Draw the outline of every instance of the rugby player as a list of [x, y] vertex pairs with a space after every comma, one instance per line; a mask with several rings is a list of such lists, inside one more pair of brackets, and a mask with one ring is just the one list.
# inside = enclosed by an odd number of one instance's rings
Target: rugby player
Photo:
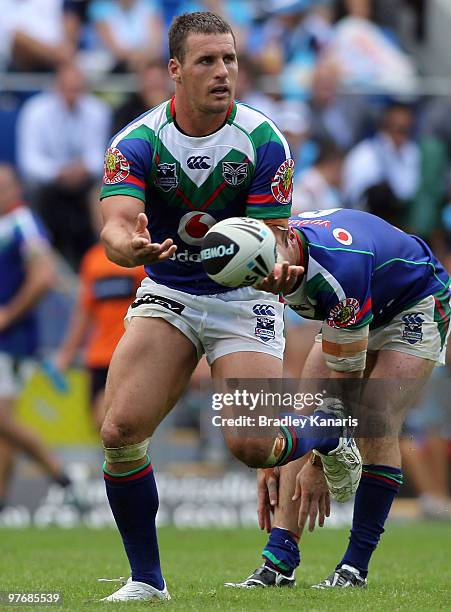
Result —
[[[364, 461], [362, 477], [356, 495], [349, 544], [343, 557], [329, 576], [314, 586], [321, 589], [332, 588], [366, 587], [369, 561], [377, 546], [394, 499], [403, 481], [398, 435], [407, 411], [412, 405], [436, 365], [444, 365], [450, 320], [450, 278], [443, 266], [420, 238], [407, 234], [377, 217], [361, 211], [337, 209], [300, 214], [290, 220], [289, 248], [284, 257], [291, 263], [305, 267], [303, 279], [285, 299], [289, 306], [301, 316], [322, 321], [322, 328], [308, 357], [302, 375], [302, 379], [351, 379], [368, 378], [363, 391], [361, 415], [363, 423], [359, 445]], [[302, 469], [294, 463], [280, 469], [259, 471], [259, 526], [271, 532], [263, 553], [264, 564], [244, 581], [227, 585], [245, 588], [275, 586], [294, 586], [294, 571], [299, 563], [298, 537], [309, 517], [309, 527], [312, 531], [318, 514], [320, 527], [329, 512], [327, 490], [317, 457], [314, 462], [308, 461]], [[271, 276], [259, 286], [270, 291], [274, 282]], [[272, 531], [269, 508], [276, 507]], [[279, 501], [276, 495], [279, 478]], [[341, 397], [331, 401], [341, 403]]]
[[[147, 451], [150, 436], [184, 391], [201, 355], [205, 353], [215, 379], [242, 378], [278, 379], [282, 376], [283, 334], [283, 305], [276, 296], [248, 287], [228, 291], [208, 278], [202, 268], [199, 251], [203, 236], [215, 222], [237, 215], [263, 219], [274, 231], [279, 244], [286, 242], [291, 200], [293, 165], [288, 145], [276, 126], [262, 114], [233, 100], [238, 68], [234, 37], [229, 25], [216, 15], [206, 12], [181, 15], [174, 20], [169, 31], [169, 74], [175, 85], [175, 97], [144, 114], [113, 137], [106, 154], [104, 184], [101, 195], [104, 224], [101, 236], [110, 260], [125, 267], [144, 265], [147, 274], [126, 317], [128, 327], [113, 356], [108, 375], [105, 398], [107, 413], [101, 432], [105, 453], [104, 473], [107, 495], [131, 565], [131, 579], [106, 601], [170, 599], [161, 571], [155, 524], [158, 502], [157, 488]], [[291, 442], [282, 433], [273, 440], [230, 436], [227, 441], [233, 453], [249, 466], [271, 466], [294, 459]], [[362, 466], [354, 443], [338, 437], [318, 445], [325, 453], [332, 452], [331, 461], [340, 474], [335, 482], [337, 496], [349, 494], [349, 485], [356, 487]], [[302, 268], [284, 263], [274, 285], [287, 292], [293, 287]], [[313, 438], [298, 446], [299, 453], [311, 450]], [[262, 309], [266, 312], [264, 335], [260, 323]]]
[[71, 482], [57, 458], [34, 431], [16, 420], [15, 411], [17, 400], [26, 382], [36, 368], [39, 349], [38, 317], [36, 308], [39, 302], [54, 285], [56, 280], [55, 264], [50, 245], [41, 224], [24, 203], [22, 189], [13, 167], [6, 163], [0, 163], [0, 380], [0, 513], [6, 503], [6, 496], [16, 451], [20, 449], [32, 457], [56, 483], [67, 489]]

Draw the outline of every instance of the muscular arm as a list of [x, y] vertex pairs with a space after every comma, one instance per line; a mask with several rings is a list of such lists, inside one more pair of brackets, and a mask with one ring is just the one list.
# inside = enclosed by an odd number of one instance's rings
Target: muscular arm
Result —
[[170, 238], [160, 244], [151, 242], [151, 237], [147, 229], [148, 220], [144, 212], [144, 206], [140, 199], [123, 195], [106, 197], [102, 201], [102, 212], [104, 220], [104, 224], [101, 234], [101, 239], [105, 247], [107, 257], [116, 264], [129, 268], [163, 261], [171, 257], [177, 249]]
[[102, 200], [101, 206], [104, 223], [101, 233], [101, 239], [105, 247], [106, 253], [108, 258], [115, 263], [124, 267], [133, 267], [137, 265], [134, 260], [134, 255], [131, 244], [139, 213], [144, 212], [144, 204], [136, 198], [124, 196], [112, 196]]

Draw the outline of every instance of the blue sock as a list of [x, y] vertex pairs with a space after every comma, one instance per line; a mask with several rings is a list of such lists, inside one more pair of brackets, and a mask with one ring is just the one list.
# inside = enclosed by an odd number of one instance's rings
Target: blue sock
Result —
[[265, 565], [270, 567], [288, 576], [300, 565], [300, 554], [297, 541], [293, 534], [288, 530], [279, 528], [273, 528], [266, 546], [263, 551], [262, 555], [265, 561]]
[[164, 583], [161, 571], [155, 521], [159, 503], [157, 489], [150, 459], [144, 465], [135, 470], [119, 475], [108, 472], [104, 465], [104, 474], [107, 497], [117, 525], [130, 563], [133, 580], [146, 583], [160, 590], [163, 589]]
[[372, 464], [363, 466], [362, 477], [355, 498], [353, 520], [348, 548], [342, 560], [337, 568], [345, 564], [349, 565], [357, 569], [363, 577], [367, 577], [369, 561], [375, 549], [384, 530], [384, 525], [387, 518], [395, 496], [398, 492], [403, 481], [402, 471], [398, 468]]
[[[309, 416], [304, 416], [294, 413], [287, 413], [280, 416], [283, 417], [291, 417], [291, 425], [287, 426], [281, 426], [279, 430], [285, 440], [285, 448], [276, 465], [284, 465], [305, 455], [312, 450], [315, 449], [323, 454], [327, 454], [338, 446], [341, 429], [333, 426], [329, 427], [322, 426], [311, 421]], [[316, 409], [314, 416], [318, 419], [330, 419], [331, 415]], [[295, 423], [299, 420], [303, 425]]]

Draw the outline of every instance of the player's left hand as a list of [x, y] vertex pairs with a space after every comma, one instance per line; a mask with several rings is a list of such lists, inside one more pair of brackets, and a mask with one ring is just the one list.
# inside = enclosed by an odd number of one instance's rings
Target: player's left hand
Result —
[[266, 530], [269, 534], [271, 531], [271, 513], [274, 512], [274, 508], [277, 504], [278, 498], [279, 467], [274, 468], [258, 469], [257, 472], [257, 494], [258, 498], [257, 507], [258, 522], [261, 530]]
[[295, 493], [292, 499], [294, 501], [301, 498], [298, 523], [301, 535], [309, 517], [309, 531], [311, 532], [315, 529], [316, 518], [318, 515], [318, 526], [324, 527], [325, 518], [330, 516], [330, 493], [321, 467], [314, 466], [310, 461], [307, 461], [296, 477]]
[[290, 265], [288, 261], [285, 261], [281, 263], [276, 263], [273, 271], [259, 283], [255, 285], [255, 288], [275, 294], [287, 294], [291, 293], [301, 280], [304, 273], [304, 269], [302, 266]]

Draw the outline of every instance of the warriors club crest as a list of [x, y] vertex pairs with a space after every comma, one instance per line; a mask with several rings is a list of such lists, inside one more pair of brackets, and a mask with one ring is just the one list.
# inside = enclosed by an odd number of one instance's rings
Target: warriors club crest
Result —
[[279, 167], [271, 183], [271, 190], [274, 197], [280, 204], [286, 204], [290, 202], [292, 193], [293, 183], [294, 166], [295, 164], [293, 159], [286, 159]]
[[247, 179], [248, 175], [248, 162], [222, 162], [222, 171], [223, 177], [226, 183], [231, 186], [239, 186]]
[[106, 152], [104, 166], [104, 177], [103, 179], [105, 184], [110, 185], [116, 184], [126, 179], [130, 173], [130, 164], [120, 150], [114, 147], [110, 147]]
[[357, 315], [360, 309], [360, 305], [358, 300], [354, 298], [346, 298], [334, 306], [330, 311], [327, 323], [330, 327], [339, 328], [343, 328], [355, 323]]

